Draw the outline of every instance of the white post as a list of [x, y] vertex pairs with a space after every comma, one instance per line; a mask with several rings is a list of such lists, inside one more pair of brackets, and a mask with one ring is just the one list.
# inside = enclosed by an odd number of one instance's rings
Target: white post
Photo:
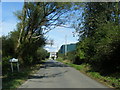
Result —
[[17, 67], [19, 73], [19, 63], [17, 61]]
[[11, 69], [13, 73], [13, 65], [11, 61]]

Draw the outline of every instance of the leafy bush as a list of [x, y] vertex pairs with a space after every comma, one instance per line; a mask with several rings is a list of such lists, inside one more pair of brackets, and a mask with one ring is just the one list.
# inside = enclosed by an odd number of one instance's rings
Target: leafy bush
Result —
[[2, 73], [3, 75], [7, 73], [9, 73], [10, 69], [11, 69], [9, 60], [11, 59], [11, 56], [5, 56], [7, 57], [3, 57], [2, 60]]
[[[77, 46], [77, 55], [79, 58], [84, 60], [84, 62], [91, 64], [95, 71], [99, 71], [104, 73], [105, 72], [107, 71], [107, 73], [112, 72], [117, 72], [115, 71], [119, 72], [120, 70], [120, 59], [119, 61], [120, 55], [120, 51], [119, 53], [120, 49], [120, 34], [119, 34], [120, 32], [119, 27], [118, 25], [111, 22], [108, 22], [108, 23], [100, 25], [100, 27], [99, 27], [97, 32], [95, 32], [94, 37], [95, 38], [93, 41], [93, 38], [87, 37], [79, 42]], [[80, 62], [79, 60], [78, 58], [78, 62]]]
[[72, 62], [74, 62], [75, 58], [75, 56], [76, 52], [74, 51], [70, 51], [72, 52], [68, 52], [66, 58]]
[[36, 51], [37, 56], [36, 54], [38, 60], [46, 60], [44, 59], [49, 58], [49, 54], [46, 50], [42, 48], [38, 48], [37, 53]]
[[10, 36], [2, 36], [2, 54], [3, 58], [5, 55], [5, 57], [8, 56], [14, 56], [15, 52], [14, 54], [14, 47], [15, 49], [14, 45], [14, 41], [10, 38], [8, 37]]
[[[91, 60], [96, 64], [97, 64], [97, 65], [98, 68], [99, 66], [99, 70], [103, 71], [114, 72], [118, 71], [120, 70], [119, 66], [120, 68], [120, 59], [119, 61], [120, 55], [119, 57], [120, 53], [119, 51], [120, 49], [120, 38], [117, 37], [120, 37], [120, 33], [119, 35], [120, 31], [118, 25], [116, 25], [113, 23], [109, 23], [105, 24], [99, 29], [106, 32], [102, 32], [98, 34], [101, 35], [101, 33], [104, 33], [104, 37], [100, 38], [98, 43], [96, 43], [95, 48], [96, 52], [92, 58]], [[98, 65], [97, 62], [98, 63], [100, 64]], [[95, 67], [96, 65], [94, 65]]]

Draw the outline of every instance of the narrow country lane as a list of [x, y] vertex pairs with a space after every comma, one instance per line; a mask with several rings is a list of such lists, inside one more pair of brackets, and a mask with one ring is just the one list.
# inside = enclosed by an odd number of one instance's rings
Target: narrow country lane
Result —
[[24, 84], [19, 87], [22, 88], [108, 88], [108, 87], [101, 84], [94, 80], [93, 80], [87, 76], [86, 76], [73, 68], [72, 68], [61, 63], [53, 60], [49, 60], [43, 65], [45, 66], [41, 68], [37, 73], [32, 76], [30, 76], [30, 77]]

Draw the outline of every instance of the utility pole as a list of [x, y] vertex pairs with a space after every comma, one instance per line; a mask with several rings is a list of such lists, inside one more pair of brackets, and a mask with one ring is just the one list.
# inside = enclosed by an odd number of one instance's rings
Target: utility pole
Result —
[[65, 57], [67, 53], [67, 35], [65, 35]]

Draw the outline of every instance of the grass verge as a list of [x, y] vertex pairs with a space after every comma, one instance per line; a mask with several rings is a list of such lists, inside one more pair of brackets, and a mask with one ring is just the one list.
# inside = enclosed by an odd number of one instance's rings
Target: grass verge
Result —
[[16, 71], [12, 73], [12, 72], [7, 74], [3, 76], [2, 81], [2, 89], [4, 90], [8, 89], [6, 90], [10, 89], [14, 89], [17, 88], [22, 84], [28, 79], [29, 75], [33, 74], [40, 69], [41, 64], [39, 64], [29, 67], [27, 67], [19, 72]]
[[120, 90], [120, 73], [114, 73], [110, 75], [104, 76], [102, 75], [98, 72], [94, 72], [91, 68], [89, 64], [85, 64], [77, 65], [70, 63], [69, 60], [63, 60], [62, 58], [58, 58], [57, 61], [59, 61], [70, 66], [75, 68], [76, 69], [80, 71], [84, 74], [85, 74], [93, 79], [94, 79], [104, 84], [105, 85], [110, 86], [108, 87], [114, 88]]

